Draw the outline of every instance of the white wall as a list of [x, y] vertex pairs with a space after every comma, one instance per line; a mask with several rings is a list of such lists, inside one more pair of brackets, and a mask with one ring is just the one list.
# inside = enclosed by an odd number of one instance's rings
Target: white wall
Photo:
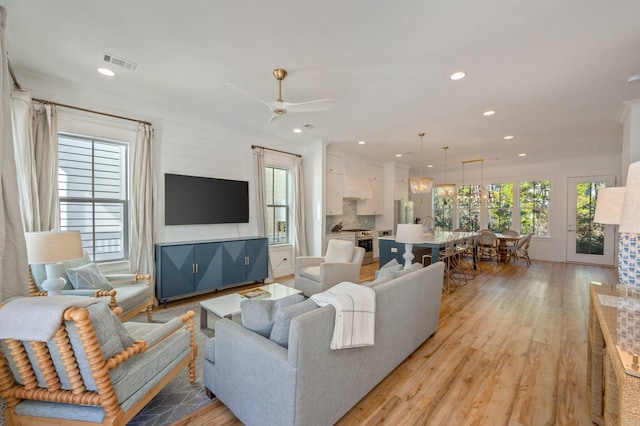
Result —
[[[255, 208], [250, 209], [249, 223], [239, 224], [164, 226], [164, 173], [173, 173], [249, 181], [250, 206], [255, 206], [255, 189], [254, 182], [252, 144], [300, 154], [304, 157], [305, 173], [305, 203], [307, 207], [307, 224], [309, 249], [311, 253], [319, 253], [321, 249], [321, 224], [316, 219], [316, 206], [322, 202], [321, 180], [322, 172], [322, 142], [316, 141], [303, 145], [269, 135], [257, 135], [216, 123], [214, 117], [209, 120], [194, 119], [180, 114], [179, 110], [169, 111], [139, 99], [131, 99], [122, 94], [77, 85], [73, 83], [37, 74], [22, 72], [19, 76], [22, 87], [31, 92], [33, 97], [107, 113], [151, 122], [155, 130], [156, 189], [154, 198], [156, 210], [154, 233], [155, 242], [174, 242], [252, 236], [257, 234]], [[112, 119], [115, 125], [135, 130], [135, 123]], [[101, 116], [75, 112], [87, 121], [102, 120]], [[72, 111], [62, 107], [58, 111]]]

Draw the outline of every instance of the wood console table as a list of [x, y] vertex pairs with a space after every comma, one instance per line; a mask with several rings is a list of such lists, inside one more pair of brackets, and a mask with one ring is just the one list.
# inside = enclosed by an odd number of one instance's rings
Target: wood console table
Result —
[[[592, 421], [599, 425], [640, 425], [640, 367], [638, 363], [638, 355], [634, 356], [623, 349], [622, 334], [626, 330], [619, 330], [619, 303], [625, 303], [623, 298], [618, 297], [615, 284], [590, 283], [588, 344], [588, 386]], [[640, 317], [640, 311], [635, 311], [630, 314], [634, 317]], [[629, 315], [629, 312], [620, 308], [620, 315]], [[630, 302], [640, 305], [640, 299], [634, 299]]]

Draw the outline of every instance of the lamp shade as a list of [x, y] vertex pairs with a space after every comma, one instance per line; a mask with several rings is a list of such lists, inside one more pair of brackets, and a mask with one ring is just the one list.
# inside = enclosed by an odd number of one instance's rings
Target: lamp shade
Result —
[[46, 232], [29, 232], [25, 233], [28, 261], [32, 264], [42, 264], [60, 262], [79, 258], [83, 257], [83, 252], [80, 231], [68, 231], [62, 232], [48, 231]]
[[640, 234], [640, 161], [630, 164], [628, 169], [626, 186], [625, 187], [624, 200], [622, 208], [619, 231], [621, 233], [627, 233]]
[[423, 226], [420, 224], [398, 224], [397, 228], [396, 237], [396, 242], [401, 243], [421, 243], [424, 241], [423, 230]]
[[410, 187], [412, 193], [429, 193], [432, 189], [433, 182], [433, 178], [423, 177], [415, 177], [410, 179]]
[[595, 212], [593, 220], [594, 223], [619, 225], [621, 221], [622, 209], [625, 192], [625, 187], [608, 187], [598, 190], [597, 195], [597, 199]]

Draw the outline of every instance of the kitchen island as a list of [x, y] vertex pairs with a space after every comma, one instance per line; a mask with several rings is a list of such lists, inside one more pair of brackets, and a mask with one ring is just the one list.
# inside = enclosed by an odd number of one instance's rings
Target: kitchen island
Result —
[[[473, 232], [432, 231], [434, 232], [425, 233], [423, 243], [413, 244], [414, 262], [422, 262], [422, 254], [425, 248], [430, 249], [431, 261], [433, 263], [437, 262], [440, 250], [445, 247], [446, 243], [453, 241], [455, 245], [463, 242], [468, 238], [476, 236], [480, 234]], [[395, 259], [400, 263], [404, 263], [403, 255], [405, 250], [405, 244], [396, 242], [394, 236], [388, 237], [379, 237], [380, 257], [379, 265], [381, 267], [393, 259]]]

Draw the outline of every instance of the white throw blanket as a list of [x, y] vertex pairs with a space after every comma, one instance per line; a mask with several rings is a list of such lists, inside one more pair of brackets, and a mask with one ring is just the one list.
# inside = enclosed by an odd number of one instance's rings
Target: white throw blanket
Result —
[[323, 292], [312, 295], [311, 299], [320, 307], [330, 304], [334, 306], [336, 313], [335, 318], [334, 331], [330, 346], [332, 350], [347, 348], [373, 345], [375, 333], [375, 292], [371, 288], [361, 285], [348, 282], [343, 282]]
[[95, 298], [80, 296], [43, 296], [41, 297], [28, 297], [13, 299], [0, 309], [0, 339], [28, 340], [39, 341], [48, 341], [53, 338], [61, 322], [63, 312], [70, 307], [77, 307], [81, 308], [97, 302]]

